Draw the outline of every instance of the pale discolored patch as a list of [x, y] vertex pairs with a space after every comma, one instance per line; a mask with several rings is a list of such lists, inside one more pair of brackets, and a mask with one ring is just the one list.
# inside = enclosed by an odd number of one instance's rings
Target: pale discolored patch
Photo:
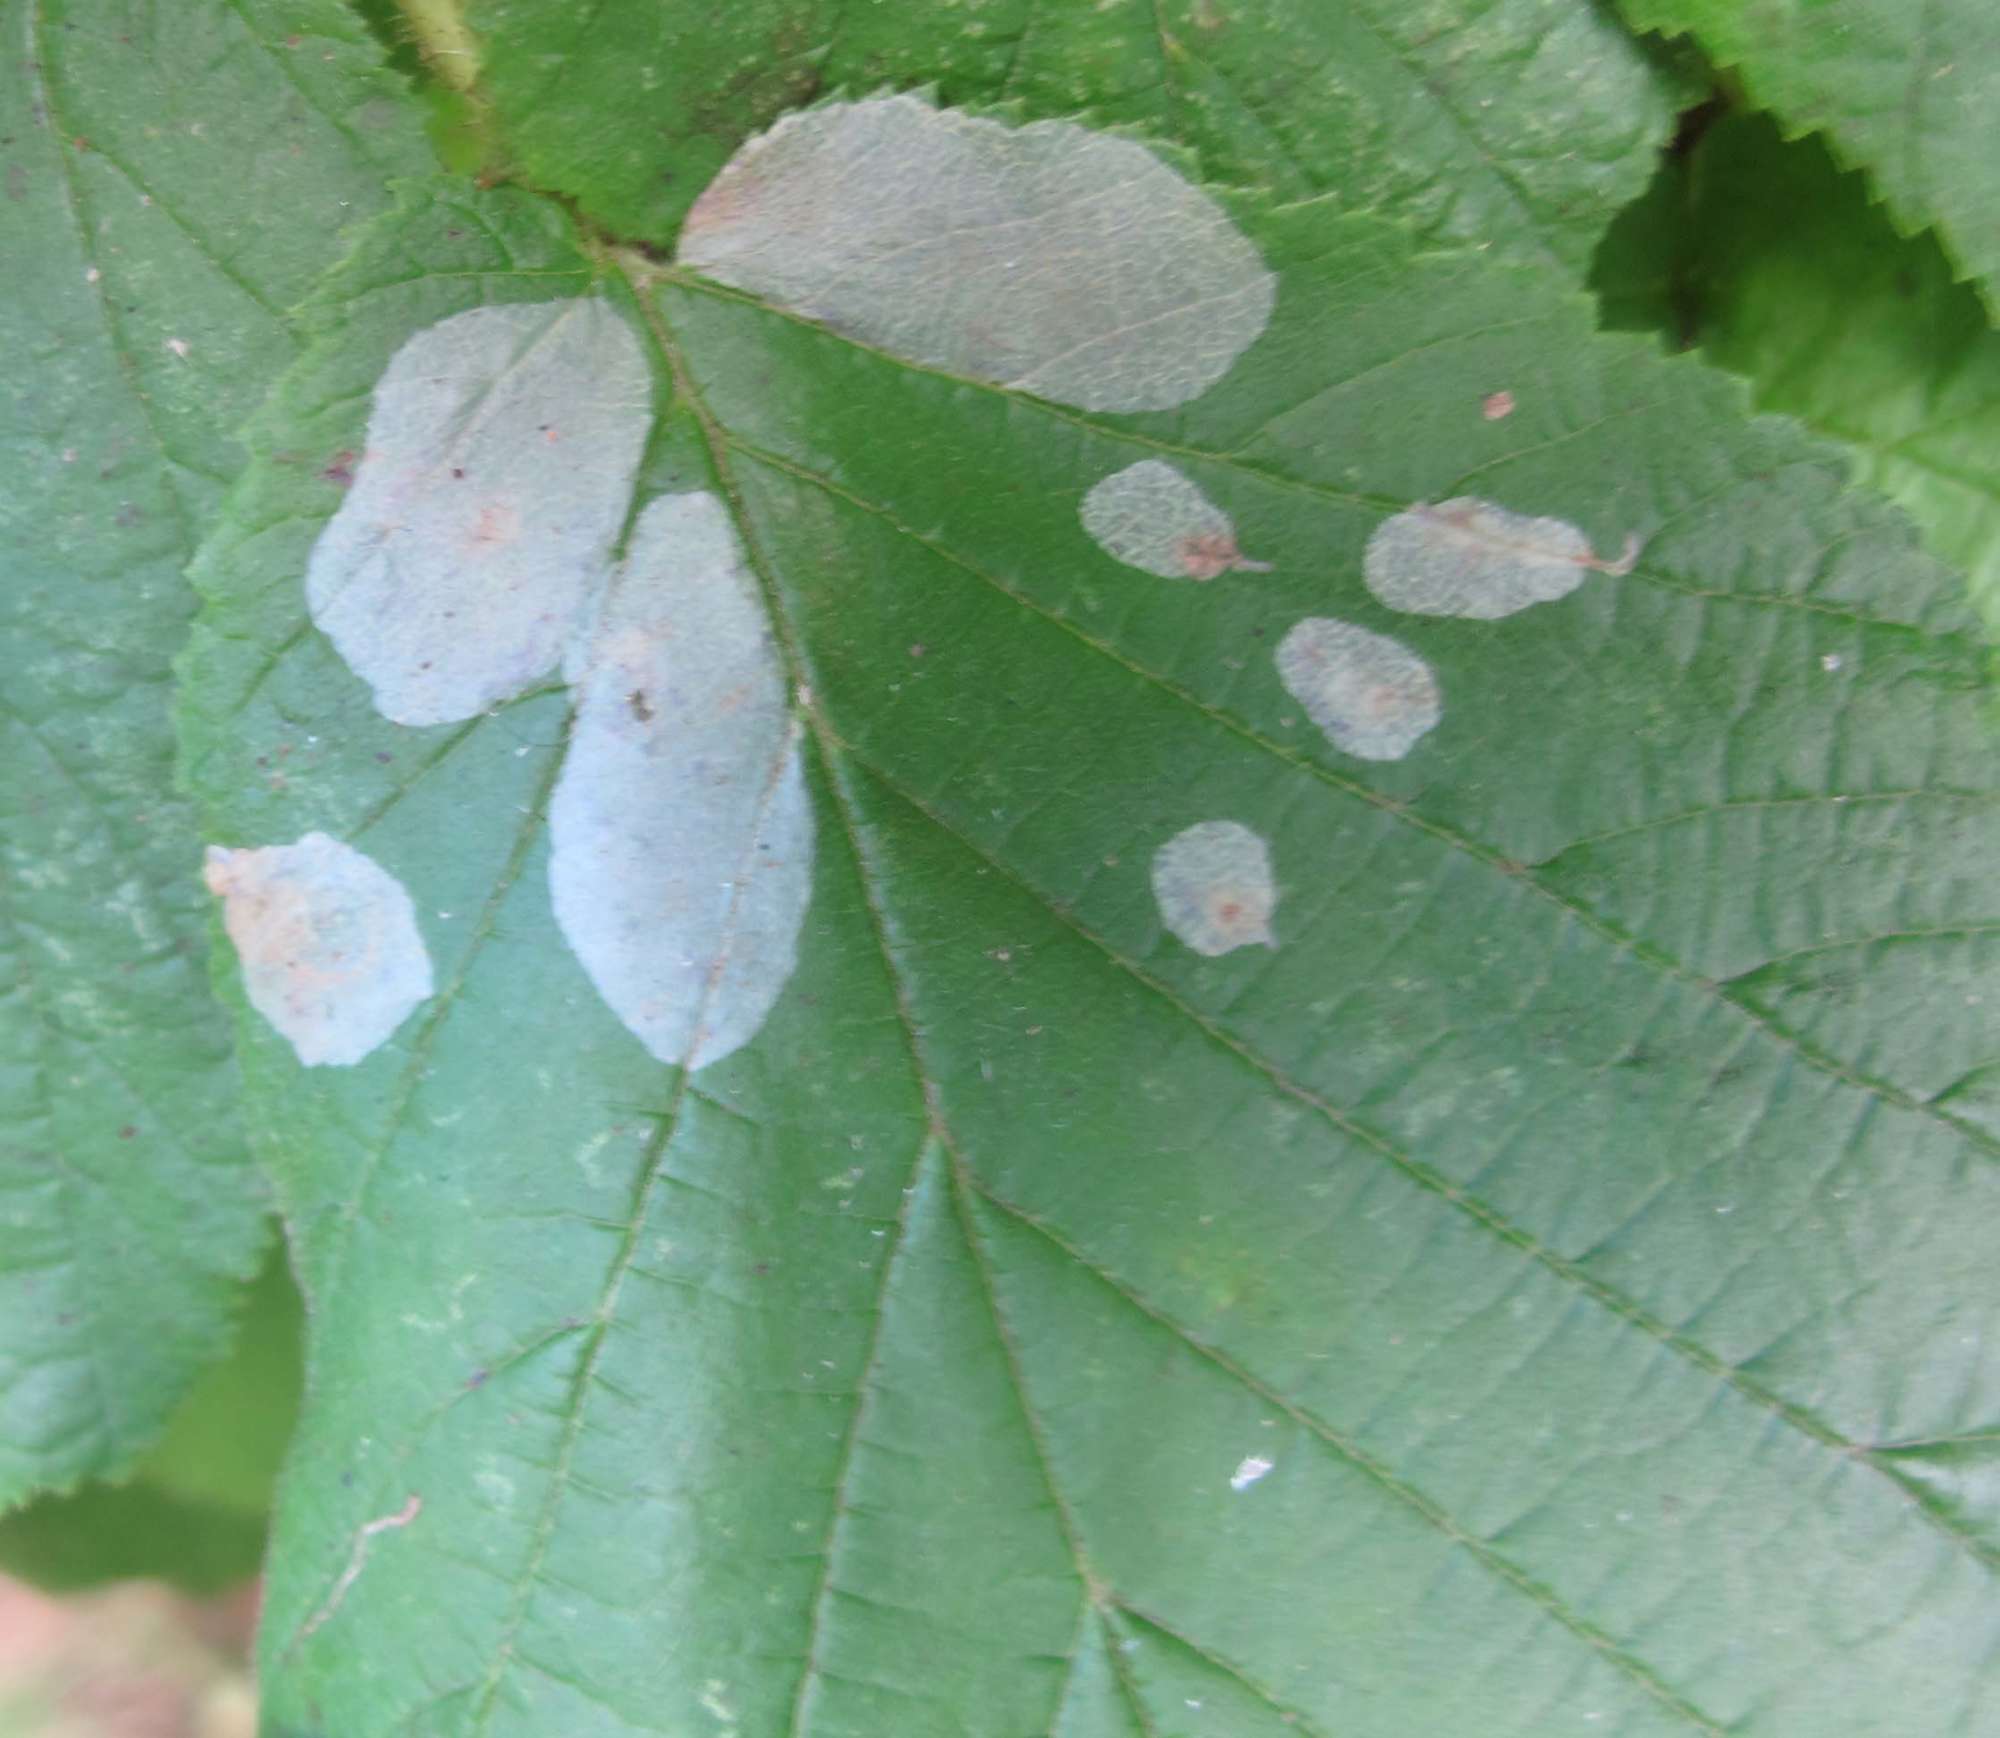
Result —
[[1015, 128], [898, 94], [793, 113], [741, 147], [691, 209], [678, 246], [679, 263], [859, 339], [920, 362], [1093, 410], [1135, 411], [1174, 407], [1210, 388], [1266, 327], [1275, 301], [1275, 278], [1213, 198], [1135, 143], [1053, 119]]
[[1238, 547], [1233, 522], [1194, 482], [1170, 464], [1148, 458], [1102, 479], [1087, 492], [1079, 511], [1085, 531], [1115, 560], [1163, 577], [1207, 581], [1227, 571], [1270, 572], [1270, 564], [1245, 558]]
[[521, 692], [555, 667], [579, 611], [603, 582], [610, 550], [623, 522], [652, 412], [649, 367], [627, 321], [599, 299], [474, 308], [419, 332], [397, 351], [376, 386], [365, 446], [342, 504], [318, 538], [307, 570], [307, 596], [313, 620], [372, 691], [381, 713], [402, 725], [427, 725], [466, 719]]
[[322, 833], [312, 832], [290, 845], [237, 849], [210, 847], [203, 872], [208, 889], [224, 901], [224, 926], [237, 953], [249, 1003], [287, 1040], [305, 1066], [353, 1066], [379, 1047], [434, 989], [432, 969], [409, 896], [400, 882], [365, 854]]
[[798, 934], [810, 892], [813, 845], [811, 806], [783, 671], [761, 597], [746, 567], [724, 504], [712, 493], [664, 496], [645, 508], [595, 618], [564, 660], [576, 703], [571, 741], [550, 810], [550, 886], [558, 926], [604, 1001], [655, 1058], [697, 1068], [727, 1056], [755, 1035], [795, 967]]
[[1420, 503], [1383, 521], [1371, 537], [1364, 554], [1364, 578], [1372, 593], [1387, 606], [1404, 612], [1493, 620], [1570, 594], [1591, 570], [1619, 576], [1630, 571], [1638, 553], [1638, 538], [1630, 538], [1617, 562], [1597, 558], [1583, 532], [1565, 520], [1521, 515], [1474, 497], [1456, 497], [1440, 503]]
[[1195, 952], [1212, 958], [1246, 945], [1277, 946], [1270, 925], [1277, 898], [1267, 846], [1258, 834], [1237, 822], [1218, 820], [1191, 825], [1161, 846], [1154, 856], [1150, 878], [1164, 924], [1182, 942]]
[[1336, 749], [1362, 759], [1386, 761], [1401, 759], [1442, 717], [1442, 702], [1434, 671], [1417, 653], [1393, 638], [1332, 618], [1312, 617], [1300, 621], [1288, 632], [1274, 656], [1282, 682]]

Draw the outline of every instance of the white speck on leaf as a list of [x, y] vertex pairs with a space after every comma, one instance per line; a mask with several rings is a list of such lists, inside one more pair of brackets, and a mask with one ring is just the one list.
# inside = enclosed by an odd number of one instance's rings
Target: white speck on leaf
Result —
[[170, 337], [165, 340], [165, 346], [175, 357], [185, 360], [190, 354], [190, 346], [185, 339], [178, 337]]
[[1538, 603], [1558, 600], [1576, 589], [1589, 571], [1621, 576], [1630, 571], [1640, 548], [1636, 537], [1629, 538], [1618, 561], [1597, 558], [1581, 529], [1552, 517], [1528, 517], [1473, 497], [1455, 497], [1438, 504], [1420, 503], [1385, 520], [1371, 536], [1364, 557], [1364, 579], [1375, 596], [1388, 607], [1410, 613], [1497, 620]]
[[1252, 830], [1234, 821], [1216, 820], [1190, 825], [1160, 847], [1152, 861], [1151, 881], [1164, 924], [1185, 945], [1203, 956], [1216, 957], [1246, 945], [1277, 946], [1270, 925], [1277, 898], [1266, 842]]
[[1240, 1493], [1255, 1484], [1273, 1470], [1274, 1463], [1271, 1459], [1261, 1456], [1251, 1455], [1240, 1461], [1229, 1481], [1232, 1490]]
[[798, 934], [810, 893], [814, 832], [798, 737], [770, 624], [721, 500], [696, 491], [656, 499], [639, 515], [625, 560], [564, 663], [574, 689], [575, 723], [550, 810], [550, 887], [558, 925], [601, 996], [651, 1054], [696, 1069], [727, 1056], [756, 1034], [795, 967]]
[[1083, 527], [1107, 554], [1127, 565], [1162, 577], [1206, 581], [1228, 571], [1270, 571], [1270, 564], [1245, 558], [1238, 547], [1233, 522], [1194, 482], [1169, 463], [1148, 458], [1104, 478], [1087, 492], [1079, 509]]
[[407, 891], [370, 857], [318, 831], [290, 845], [239, 849], [210, 847], [203, 872], [207, 887], [224, 901], [224, 926], [239, 957], [246, 993], [253, 1008], [292, 1044], [302, 1065], [355, 1065], [378, 1048], [434, 989], [432, 968]]
[[690, 210], [679, 244], [679, 263], [868, 343], [930, 365], [1093, 410], [1132, 411], [1173, 407], [1212, 387], [1265, 328], [1275, 302], [1275, 279], [1220, 205], [1138, 143], [1052, 119], [1017, 128], [898, 95], [835, 103], [790, 115], [740, 148]]
[[345, 497], [315, 544], [306, 577], [312, 619], [372, 690], [380, 712], [399, 724], [428, 725], [466, 719], [518, 694], [555, 666], [579, 613], [602, 585], [651, 419], [651, 380], [644, 356], [627, 322], [600, 299], [479, 307], [428, 327], [398, 349], [377, 384], [363, 453]]
[[705, 1712], [732, 1730], [736, 1715], [726, 1700], [728, 1684], [722, 1679], [709, 1679], [704, 1684], [699, 1704]]
[[1281, 680], [1336, 749], [1362, 759], [1386, 762], [1403, 758], [1442, 718], [1442, 701], [1435, 675], [1428, 663], [1400, 641], [1330, 617], [1304, 618], [1289, 631], [1274, 655]]

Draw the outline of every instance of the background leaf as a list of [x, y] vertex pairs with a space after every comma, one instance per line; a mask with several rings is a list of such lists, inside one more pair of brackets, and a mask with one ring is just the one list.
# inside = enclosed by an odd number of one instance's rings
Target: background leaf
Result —
[[0, 1519], [0, 1568], [52, 1590], [70, 1590], [112, 1580], [146, 1577], [163, 1579], [191, 1593], [213, 1593], [254, 1577], [261, 1567], [277, 1470], [297, 1417], [302, 1380], [303, 1317], [281, 1247], [274, 1247], [242, 1303], [243, 1326], [227, 1358], [200, 1375], [152, 1448], [123, 1485], [93, 1483], [66, 1495], [45, 1496]]
[[1688, 150], [1668, 159], [1647, 196], [1619, 218], [1606, 237], [1594, 274], [1610, 325], [1662, 331], [1749, 379], [1760, 407], [1792, 414], [1851, 448], [1857, 477], [1901, 504], [1922, 528], [1933, 551], [1967, 573], [1973, 597], [1990, 622], [2000, 623], [2000, 342], [1974, 289], [1957, 281], [1934, 237], [1899, 238], [1857, 174], [1839, 172], [1818, 138], [1786, 142], [1768, 117], [1734, 114], [1701, 131]]
[[0, 624], [4, 813], [5, 1146], [0, 1155], [0, 1508], [33, 1491], [129, 1470], [201, 1369], [223, 1353], [239, 1295], [268, 1233], [235, 1120], [226, 1030], [208, 998], [195, 826], [171, 782], [168, 668], [193, 603], [180, 575], [202, 523], [241, 462], [233, 432], [293, 353], [283, 314], [335, 257], [344, 224], [379, 207], [385, 168], [412, 160], [401, 95], [355, 20], [332, 0], [199, 0], [167, 10], [144, 4], [10, 0], [0, 7], [0, 255], [8, 264], [0, 337], [11, 357], [0, 424], [14, 478], [0, 507], [8, 580]]
[[1643, 29], [1691, 35], [1711, 60], [1738, 73], [1755, 104], [1774, 110], [1789, 136], [1824, 130], [1844, 163], [1866, 171], [1906, 235], [1935, 224], [1960, 272], [1974, 278], [1989, 308], [2000, 312], [2000, 178], [1993, 174], [1988, 118], [2000, 100], [2000, 14], [1984, 0], [1812, 0], [1619, 0], [1626, 17]]
[[[429, 29], [457, 44], [465, 22], [477, 44], [477, 84], [503, 148], [529, 182], [577, 196], [593, 218], [628, 239], [670, 242], [682, 213], [743, 137], [820, 93], [932, 86], [946, 103], [1010, 101], [1026, 116], [1090, 114], [1190, 148], [1208, 175], [1297, 198], [1332, 192], [1348, 208], [1394, 212], [1443, 237], [1583, 263], [1609, 215], [1637, 192], [1670, 125], [1676, 82], [1591, 0], [1507, 0], [1471, 15], [1453, 0], [1118, 0], [1103, 6], [1011, 0], [973, 6], [838, 6], [826, 0], [764, 0], [720, 10], [615, 0], [584, 8], [551, 8], [534, 0], [490, 0]], [[441, 8], [412, 7], [420, 32]]]
[[[1537, 267], [1417, 250], [1401, 230], [1308, 206], [1240, 211], [1281, 286], [1274, 325], [1213, 391], [1173, 412], [1092, 416], [907, 363], [641, 257], [580, 248], [552, 204], [418, 187], [328, 288], [313, 349], [275, 396], [199, 581], [209, 600], [189, 661], [185, 745], [218, 838], [252, 845], [323, 829], [362, 847], [413, 890], [441, 992], [358, 1068], [304, 1072], [274, 1033], [246, 1026], [246, 1073], [312, 1299], [313, 1389], [281, 1503], [263, 1651], [271, 1730], [284, 1733], [930, 1732], [1201, 1735], [1976, 1731], [1999, 1710], [1992, 1517], [1904, 1457], [1991, 1428], [1995, 1129], [1977, 1089], [1997, 1054], [1986, 963], [1994, 794], [1984, 643], [1951, 575], [1792, 426], [1746, 420], [1728, 379], [1590, 330], [1590, 306]], [[299, 574], [338, 488], [279, 454], [353, 448], [375, 376], [409, 334], [474, 305], [575, 295], [596, 284], [654, 344], [664, 413], [639, 494], [718, 488], [730, 502], [791, 661], [821, 836], [799, 970], [755, 1042], [694, 1078], [654, 1063], [600, 1002], [551, 922], [542, 818], [565, 744], [566, 697], [549, 685], [464, 725], [398, 730], [305, 621]], [[1363, 546], [1390, 513], [1469, 491], [1643, 547], [1634, 569], [1497, 623], [1392, 615], [1361, 583]], [[1271, 653], [1296, 621], [1323, 612], [1396, 636], [1436, 669], [1445, 716], [1404, 761], [1337, 755], [1279, 683]], [[1078, 518], [1088, 488], [1143, 457], [1182, 468], [1272, 571], [1180, 584], [1111, 561]], [[1269, 838], [1279, 946], [1201, 959], [1162, 928], [1148, 865], [1169, 836], [1221, 816]]]

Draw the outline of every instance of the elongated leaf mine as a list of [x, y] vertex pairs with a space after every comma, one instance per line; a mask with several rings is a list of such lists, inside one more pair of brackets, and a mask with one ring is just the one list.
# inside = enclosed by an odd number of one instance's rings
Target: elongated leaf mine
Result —
[[1137, 411], [1177, 406], [1211, 387], [1266, 327], [1275, 301], [1275, 279], [1220, 206], [1138, 144], [1056, 120], [1015, 128], [901, 95], [837, 103], [790, 115], [740, 149], [690, 210], [679, 245], [679, 263], [901, 357], [1092, 410]]
[[432, 967], [409, 896], [399, 881], [367, 855], [322, 833], [312, 832], [290, 845], [237, 849], [210, 847], [203, 872], [208, 889], [224, 901], [224, 926], [237, 953], [249, 1002], [293, 1046], [302, 1065], [353, 1066], [379, 1047], [434, 990]]
[[1288, 633], [1275, 653], [1278, 671], [1285, 686], [1337, 750], [1364, 760], [1389, 761], [1403, 758], [1442, 717], [1441, 695], [1433, 670], [1416, 652], [1394, 639], [1343, 621], [1317, 617], [1301, 620]]
[[556, 666], [579, 611], [603, 582], [651, 420], [651, 382], [643, 353], [626, 320], [598, 299], [473, 308], [416, 334], [397, 351], [376, 386], [364, 451], [342, 504], [319, 538], [307, 568], [311, 616], [394, 722], [423, 726], [468, 718], [523, 691]]
[[1091, 488], [1081, 504], [1080, 517], [1086, 531], [1114, 560], [1161, 577], [1207, 581], [1227, 571], [1270, 571], [1270, 564], [1244, 558], [1238, 546], [1232, 519], [1210, 501], [1199, 487], [1171, 464], [1145, 459], [1105, 478]]
[[552, 801], [550, 883], [557, 924], [601, 997], [652, 1055], [695, 1069], [727, 1056], [755, 1036], [795, 967], [798, 935], [810, 894], [813, 844], [811, 807], [782, 667], [763, 605], [722, 502], [708, 492], [661, 497], [644, 510], [595, 618], [564, 662], [576, 702], [571, 741]]
[[1638, 539], [1630, 538], [1618, 561], [1597, 558], [1582, 530], [1557, 518], [1524, 516], [1474, 497], [1457, 497], [1438, 503], [1420, 503], [1385, 520], [1372, 535], [1364, 555], [1364, 582], [1386, 606], [1410, 613], [1478, 619], [1497, 619], [1574, 592], [1591, 570], [1619, 576], [1630, 571], [1638, 553]]
[[1185, 945], [1202, 956], [1219, 956], [1246, 945], [1277, 946], [1270, 925], [1277, 898], [1267, 846], [1257, 833], [1235, 821], [1215, 820], [1190, 825], [1159, 848], [1152, 861], [1152, 885], [1165, 927]]

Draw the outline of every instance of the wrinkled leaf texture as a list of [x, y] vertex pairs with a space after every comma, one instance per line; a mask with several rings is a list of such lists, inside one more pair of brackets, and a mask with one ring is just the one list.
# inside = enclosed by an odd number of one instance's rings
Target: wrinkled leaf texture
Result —
[[226, 1018], [210, 999], [195, 817], [173, 785], [168, 667], [195, 603], [181, 572], [243, 458], [233, 436], [294, 353], [285, 315], [341, 253], [346, 226], [383, 209], [385, 168], [418, 161], [402, 95], [357, 19], [331, 0], [195, 0], [169, 8], [112, 0], [7, 0], [0, 12], [0, 343], [10, 360], [0, 392], [0, 437], [11, 468], [0, 511], [0, 1079], [0, 1505], [131, 1470], [205, 1368], [226, 1352], [241, 1297], [270, 1234], [236, 1117]]
[[1993, 173], [1989, 122], [2000, 94], [2000, 11], [1981, 0], [1619, 0], [1623, 13], [1637, 28], [1688, 35], [1712, 61], [1737, 73], [1753, 102], [1774, 112], [1789, 136], [1822, 131], [1845, 164], [1865, 171], [1905, 235], [1935, 226], [1960, 273], [1974, 280], [1990, 311], [2000, 312], [2000, 178]]

